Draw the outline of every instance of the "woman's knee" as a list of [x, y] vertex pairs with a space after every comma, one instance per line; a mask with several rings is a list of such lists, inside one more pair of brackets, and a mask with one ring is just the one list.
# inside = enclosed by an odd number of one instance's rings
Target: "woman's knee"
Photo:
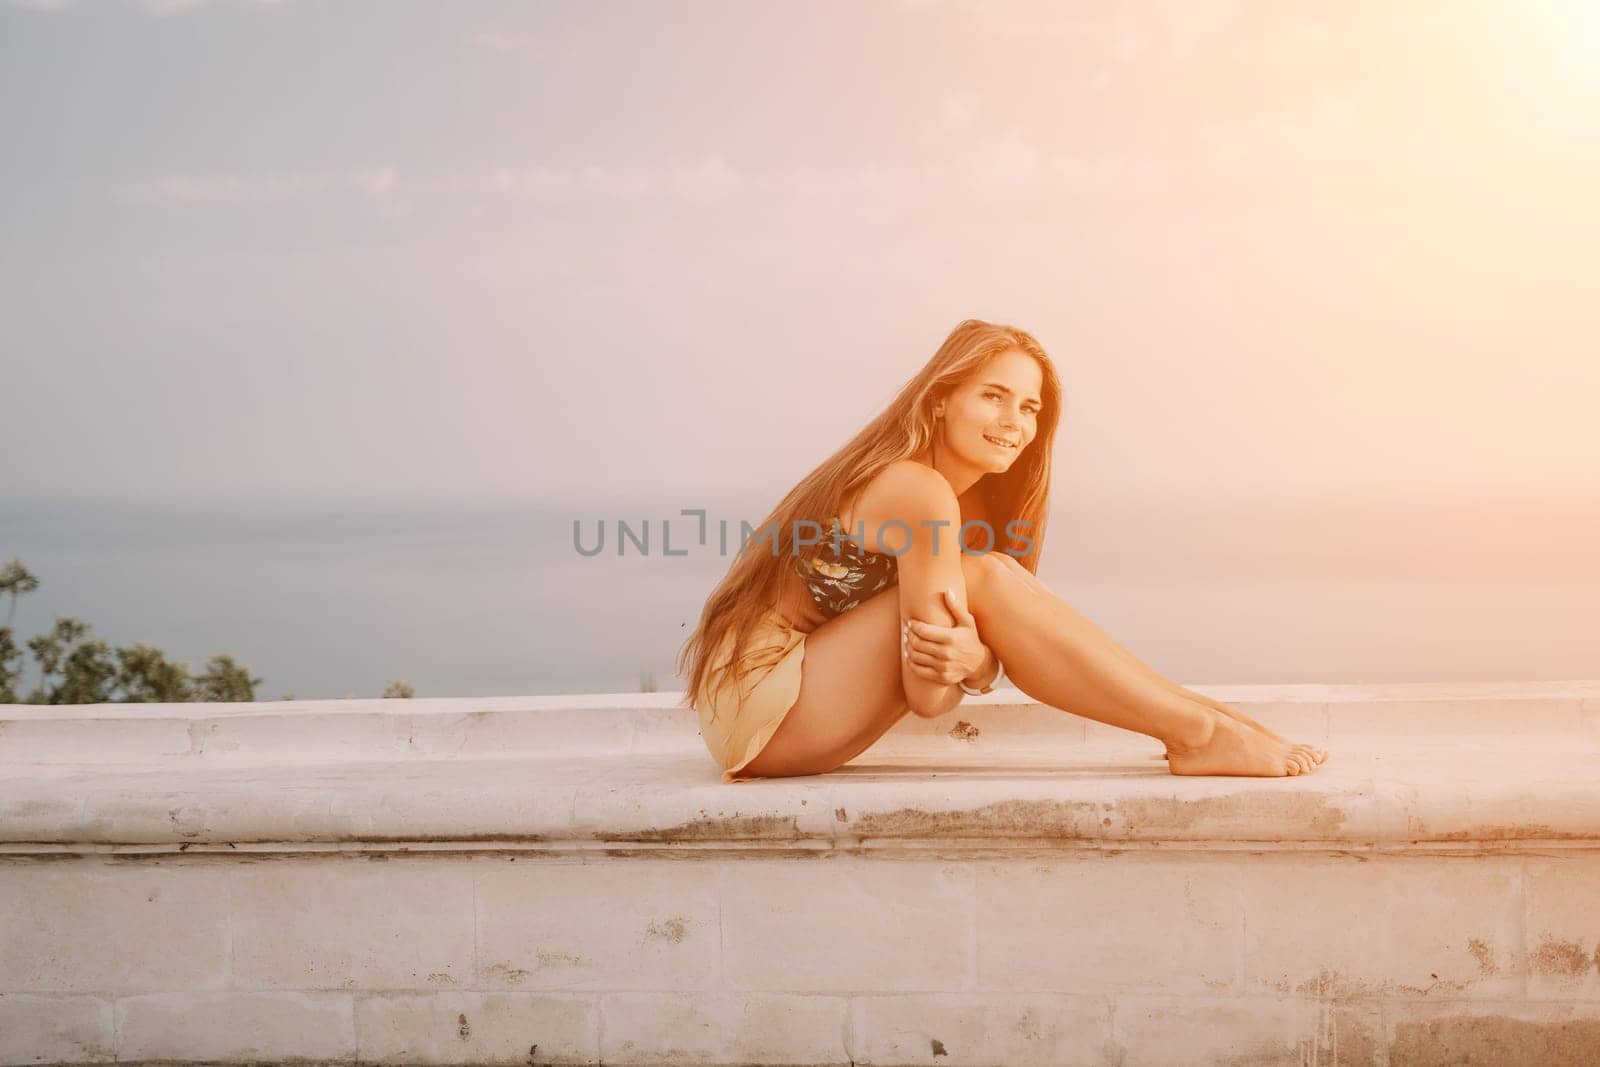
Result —
[[1001, 558], [1005, 554], [991, 552], [981, 554], [963, 555], [961, 561], [969, 608], [975, 609], [977, 605], [986, 602], [1000, 583], [1014, 578]]
[[1048, 588], [1042, 582], [1035, 573], [1029, 570], [1016, 557], [1004, 552], [991, 553], [1004, 564], [1004, 568], [1008, 574], [1022, 582], [1027, 587], [1037, 592], [1049, 592]]
[[1013, 556], [1003, 551], [997, 551], [990, 554], [1004, 565], [1004, 569], [1017, 576], [1032, 576], [1030, 572]]

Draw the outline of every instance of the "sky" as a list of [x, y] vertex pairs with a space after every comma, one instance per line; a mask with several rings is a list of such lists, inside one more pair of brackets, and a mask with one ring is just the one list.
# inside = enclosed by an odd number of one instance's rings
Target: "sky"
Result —
[[1056, 492], [1165, 496], [1599, 489], [1600, 300], [1600, 6], [1578, 2], [1145, 3], [497, 3], [10, 0], [0, 10], [0, 455], [0, 493], [516, 497], [747, 494], [772, 502], [877, 413], [964, 317], [1015, 323], [1040, 338], [1068, 392], [1056, 450]]

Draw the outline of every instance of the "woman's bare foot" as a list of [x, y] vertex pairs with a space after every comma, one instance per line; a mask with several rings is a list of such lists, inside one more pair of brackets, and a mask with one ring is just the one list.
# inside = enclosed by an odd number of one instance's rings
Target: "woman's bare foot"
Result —
[[[1245, 726], [1260, 732], [1273, 741], [1309, 756], [1314, 766], [1326, 761], [1327, 754], [1325, 750], [1314, 746], [1289, 742], [1288, 739], [1241, 712], [1219, 701], [1215, 701], [1208, 698], [1200, 698], [1205, 705]], [[1174, 744], [1167, 742], [1166, 751], [1152, 758], [1170, 759], [1175, 751]]]
[[1310, 772], [1318, 763], [1307, 746], [1298, 746], [1274, 740], [1234, 718], [1213, 710], [1209, 735], [1200, 743], [1189, 746], [1170, 741], [1167, 745], [1170, 772], [1179, 775], [1263, 776], [1267, 777], [1290, 776]]

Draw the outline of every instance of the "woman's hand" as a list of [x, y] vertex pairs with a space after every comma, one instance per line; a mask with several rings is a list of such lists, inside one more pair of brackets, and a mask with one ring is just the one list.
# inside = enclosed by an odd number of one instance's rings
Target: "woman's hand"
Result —
[[939, 684], [956, 685], [982, 668], [989, 656], [989, 651], [979, 637], [974, 618], [959, 601], [952, 590], [946, 588], [943, 594], [956, 623], [952, 628], [912, 619], [907, 620], [902, 629], [902, 655], [916, 673]]

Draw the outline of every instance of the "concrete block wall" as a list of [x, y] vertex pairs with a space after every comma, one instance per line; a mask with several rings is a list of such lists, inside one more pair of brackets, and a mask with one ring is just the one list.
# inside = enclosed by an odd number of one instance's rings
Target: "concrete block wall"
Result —
[[552, 856], [536, 852], [12, 857], [0, 863], [0, 1052], [3, 1063], [301, 1060], [385, 1063], [815, 1063], [819, 1064], [1450, 1063], [1449, 1051], [1540, 1048], [1600, 1063], [1600, 855], [1342, 855], [1234, 850], [1088, 849], [1001, 858], [908, 855]]

